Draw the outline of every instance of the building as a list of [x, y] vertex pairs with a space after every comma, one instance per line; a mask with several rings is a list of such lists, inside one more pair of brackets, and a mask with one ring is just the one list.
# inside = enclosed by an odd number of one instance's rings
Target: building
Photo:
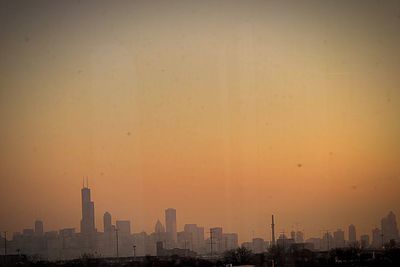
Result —
[[234, 249], [238, 248], [238, 234], [236, 233], [223, 233], [222, 236], [221, 252], [225, 252], [225, 251]]
[[372, 231], [372, 238], [371, 247], [376, 248], [382, 248], [383, 246], [382, 233], [380, 229], [378, 228], [374, 228]]
[[293, 229], [290, 234], [291, 238], [291, 239], [295, 240], [296, 238], [296, 233]]
[[353, 245], [357, 243], [356, 231], [356, 227], [352, 224], [350, 226], [349, 224], [348, 233], [348, 237], [349, 245]]
[[165, 232], [165, 228], [159, 220], [158, 219], [155, 225], [155, 229], [154, 232], [157, 233], [163, 233]]
[[[164, 227], [160, 221], [158, 219], [157, 221], [154, 228], [155, 232], [150, 235], [150, 238], [154, 244], [157, 244], [157, 242], [162, 242], [163, 246], [165, 247], [168, 239], [167, 234]], [[155, 247], [154, 250], [155, 252]]]
[[39, 220], [36, 220], [35, 223], [35, 235], [38, 236], [42, 236], [43, 234], [44, 229], [43, 225], [43, 221]]
[[251, 249], [253, 252], [254, 253], [262, 253], [266, 251], [267, 246], [265, 240], [261, 238], [253, 238], [252, 241], [251, 245]]
[[109, 212], [105, 212], [103, 216], [103, 225], [104, 233], [110, 233], [112, 230], [112, 218], [110, 213]]
[[[212, 254], [217, 253], [215, 254], [222, 253], [223, 251], [223, 231], [222, 227], [214, 227], [210, 229], [210, 239], [208, 245], [210, 245], [210, 251], [208, 251]], [[212, 250], [211, 252], [211, 248], [212, 246]]]
[[360, 240], [361, 249], [362, 248], [368, 248], [370, 245], [369, 235], [365, 234], [363, 235], [361, 235]]
[[190, 248], [189, 249], [198, 253], [203, 252], [205, 243], [204, 242], [204, 227], [198, 227], [197, 224], [185, 224], [184, 229], [184, 235], [189, 246], [186, 246], [186, 248]]
[[116, 228], [118, 231], [118, 235], [121, 236], [127, 236], [131, 235], [131, 224], [129, 220], [117, 220], [116, 223]]
[[301, 231], [296, 231], [295, 240], [296, 243], [304, 243], [304, 233]]
[[321, 250], [322, 246], [322, 240], [321, 238], [317, 238], [313, 237], [311, 238], [307, 238], [309, 239], [305, 240], [305, 243], [312, 244], [313, 250], [317, 250], [315, 251]]
[[167, 237], [167, 249], [175, 247], [177, 243], [177, 225], [176, 214], [176, 210], [172, 208], [169, 208], [165, 210], [165, 221]]
[[392, 240], [399, 241], [399, 231], [397, 225], [396, 218], [395, 214], [391, 211], [386, 217], [382, 218], [381, 223], [381, 229], [383, 237], [383, 240], [384, 244], [388, 243]]
[[119, 238], [115, 241], [118, 242], [118, 248], [119, 256], [132, 256], [133, 254], [133, 247], [134, 241], [131, 235], [131, 222], [128, 220], [117, 220], [116, 223], [116, 228], [118, 237]]
[[331, 233], [327, 232], [323, 235], [322, 239], [321, 248], [321, 250], [327, 251], [332, 249], [334, 245], [333, 242], [333, 237]]
[[102, 249], [102, 254], [108, 256], [113, 256], [115, 255], [114, 250], [115, 245], [114, 245], [116, 237], [115, 226], [112, 225], [112, 217], [110, 213], [109, 212], [105, 212], [103, 216], [103, 228], [104, 232], [101, 245]]
[[91, 199], [91, 193], [90, 189], [86, 186], [84, 186], [81, 190], [82, 206], [82, 210], [81, 229], [81, 233], [85, 235], [91, 235], [95, 233], [96, 232], [95, 227], [94, 203]]
[[345, 247], [345, 235], [343, 230], [339, 229], [333, 233], [333, 247], [336, 248], [341, 248]]
[[283, 248], [284, 250], [288, 250], [292, 245], [293, 243], [294, 245], [294, 240], [291, 238], [289, 238], [283, 233], [279, 235], [279, 237], [276, 241], [277, 246]]

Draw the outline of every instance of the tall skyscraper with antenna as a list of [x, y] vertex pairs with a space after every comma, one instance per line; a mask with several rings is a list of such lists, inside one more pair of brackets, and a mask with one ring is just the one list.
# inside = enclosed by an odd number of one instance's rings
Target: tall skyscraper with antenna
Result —
[[90, 190], [88, 186], [88, 178], [86, 178], [86, 186], [85, 183], [85, 178], [83, 182], [83, 187], [81, 190], [82, 206], [82, 210], [81, 229], [80, 229], [82, 234], [84, 234], [88, 235], [92, 234], [96, 231], [95, 228], [94, 204], [94, 203], [91, 199], [91, 195]]

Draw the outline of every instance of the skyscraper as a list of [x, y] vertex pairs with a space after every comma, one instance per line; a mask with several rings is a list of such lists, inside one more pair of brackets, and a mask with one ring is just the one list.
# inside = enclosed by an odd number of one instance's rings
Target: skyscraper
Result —
[[43, 221], [39, 220], [36, 220], [35, 223], [35, 227], [34, 232], [35, 230], [35, 235], [39, 236], [43, 235]]
[[350, 224], [348, 230], [349, 244], [355, 244], [357, 242], [356, 233], [356, 227], [352, 224]]
[[399, 241], [399, 232], [397, 226], [396, 218], [395, 214], [391, 211], [386, 217], [382, 218], [381, 222], [381, 226], [383, 237], [383, 243], [387, 243], [391, 240]]
[[131, 235], [131, 224], [129, 220], [117, 220], [116, 223], [116, 227], [120, 236], [127, 236]]
[[103, 221], [104, 233], [110, 233], [112, 230], [112, 221], [111, 214], [109, 212], [105, 212], [103, 216]]
[[86, 186], [84, 185], [81, 191], [82, 203], [82, 212], [81, 229], [80, 229], [82, 234], [92, 234], [96, 231], [95, 228], [94, 205], [94, 203], [95, 202], [91, 201], [91, 197], [90, 190], [86, 184]]
[[165, 231], [165, 229], [161, 222], [158, 220], [157, 221], [155, 225], [155, 233], [164, 233]]
[[339, 229], [333, 233], [333, 240], [334, 242], [333, 247], [338, 248], [343, 248], [345, 245], [345, 235], [343, 230]]
[[372, 241], [371, 246], [375, 248], [381, 248], [382, 246], [382, 237], [381, 230], [378, 228], [374, 228], [372, 231]]
[[361, 235], [360, 240], [361, 249], [362, 248], [368, 248], [370, 246], [369, 235], [365, 234], [363, 235]]
[[298, 243], [303, 243], [304, 241], [304, 233], [301, 231], [296, 231], [296, 235], [295, 242]]
[[171, 247], [177, 244], [177, 231], [176, 214], [176, 210], [172, 208], [169, 208], [165, 210], [165, 220], [166, 230], [168, 241], [167, 247]]

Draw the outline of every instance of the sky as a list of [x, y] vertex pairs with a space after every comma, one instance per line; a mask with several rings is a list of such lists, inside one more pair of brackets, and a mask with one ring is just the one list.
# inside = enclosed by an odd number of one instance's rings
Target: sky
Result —
[[164, 208], [177, 208], [178, 231], [188, 222], [206, 227], [222, 226], [225, 232], [238, 232], [240, 242], [256, 237], [270, 239], [270, 215], [275, 214], [277, 231], [304, 230], [306, 237], [320, 236], [322, 231], [347, 228], [350, 223], [356, 224], [358, 234], [369, 233], [390, 210], [400, 217], [400, 51], [400, 3], [395, 1], [25, 1], [0, 1], [0, 230], [13, 232], [32, 227], [35, 219], [43, 219], [47, 231], [70, 227], [78, 229], [81, 215], [80, 196], [83, 176], [88, 176], [94, 202], [97, 230], [102, 231], [102, 215], [107, 211], [116, 219], [130, 219], [134, 232], [152, 232], [157, 219], [164, 220]]

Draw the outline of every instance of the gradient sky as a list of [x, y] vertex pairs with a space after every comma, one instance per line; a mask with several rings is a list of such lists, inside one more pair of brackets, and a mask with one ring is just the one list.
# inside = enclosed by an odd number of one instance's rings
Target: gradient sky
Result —
[[157, 219], [163, 220], [165, 207], [177, 208], [178, 230], [186, 223], [197, 223], [205, 227], [222, 226], [226, 232], [239, 232], [240, 242], [258, 235], [269, 240], [270, 213], [276, 214], [277, 231], [303, 229], [307, 237], [320, 235], [321, 230], [346, 229], [351, 222], [358, 227], [358, 234], [370, 232], [390, 210], [400, 215], [400, 1], [150, 1], [0, 1], [0, 230], [17, 231], [31, 226], [37, 217], [45, 221], [45, 231], [74, 226], [79, 230], [81, 177], [88, 176], [95, 207], [97, 228], [102, 231], [102, 214], [108, 210], [115, 219], [131, 219], [133, 232], [151, 232]]

